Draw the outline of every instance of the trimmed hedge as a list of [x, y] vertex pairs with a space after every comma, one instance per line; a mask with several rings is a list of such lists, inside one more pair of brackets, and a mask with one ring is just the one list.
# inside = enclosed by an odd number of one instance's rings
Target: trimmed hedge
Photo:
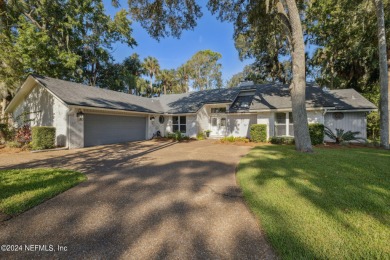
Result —
[[265, 124], [252, 124], [250, 128], [250, 136], [252, 141], [255, 142], [266, 142], [267, 140], [267, 125]]
[[35, 150], [50, 149], [55, 147], [55, 141], [56, 131], [55, 127], [43, 126], [36, 126], [32, 128], [32, 149]]
[[324, 142], [324, 126], [323, 124], [315, 123], [313, 124], [309, 124], [309, 131], [312, 145], [316, 145], [321, 144]]
[[295, 144], [295, 142], [294, 137], [287, 136], [283, 136], [277, 137], [275, 136], [270, 138], [270, 142], [273, 144], [284, 144], [291, 145]]

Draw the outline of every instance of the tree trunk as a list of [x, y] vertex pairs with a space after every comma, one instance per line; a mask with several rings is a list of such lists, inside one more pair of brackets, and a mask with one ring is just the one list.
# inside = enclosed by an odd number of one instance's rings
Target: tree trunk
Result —
[[296, 150], [303, 152], [313, 152], [309, 131], [307, 117], [305, 97], [306, 83], [305, 53], [305, 48], [302, 27], [298, 9], [295, 0], [286, 0], [286, 2], [291, 29], [292, 70], [293, 74], [292, 82], [290, 86], [292, 105], [292, 109], [294, 128], [294, 134]]
[[[388, 101], [390, 100], [390, 57], [389, 59], [390, 55], [390, 48], [387, 53], [388, 60], [387, 64], [388, 72]], [[390, 106], [388, 102], [388, 114], [389, 116], [390, 114]], [[390, 119], [390, 117], [389, 120], [388, 128], [390, 132]], [[390, 142], [390, 133], [389, 134], [389, 144]]]
[[388, 101], [389, 97], [388, 82], [388, 76], [387, 53], [384, 12], [382, 0], [373, 0], [375, 6], [377, 19], [378, 31], [378, 44], [379, 54], [380, 76], [380, 145], [386, 149], [389, 149], [389, 110]]
[[7, 98], [8, 97], [4, 96], [2, 101], [1, 108], [2, 106], [0, 118], [0, 123], [3, 122], [3, 123], [7, 123], [5, 119], [6, 119], [5, 110], [7, 103]]
[[153, 84], [152, 79], [153, 79], [151, 76], [150, 85], [150, 97], [154, 96], [153, 95]]

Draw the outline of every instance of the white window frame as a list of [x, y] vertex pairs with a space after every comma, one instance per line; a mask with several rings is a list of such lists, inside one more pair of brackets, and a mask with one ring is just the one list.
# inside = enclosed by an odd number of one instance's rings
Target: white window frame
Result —
[[[274, 122], [275, 128], [275, 130], [278, 125], [285, 125], [286, 129], [286, 136], [292, 136], [295, 134], [293, 133], [290, 134], [290, 113], [293, 113], [291, 112], [276, 112], [274, 117], [275, 119], [275, 124]], [[277, 123], [276, 118], [276, 114], [282, 114], [284, 113], [285, 115], [285, 123]], [[291, 122], [292, 125], [294, 123], [292, 122]], [[276, 130], [275, 131], [276, 133]]]
[[[172, 131], [175, 132], [174, 130], [174, 126], [177, 125], [178, 127], [178, 131], [180, 131], [180, 132], [185, 134], [187, 131], [187, 124], [186, 126], [187, 120], [187, 116], [172, 116]], [[180, 118], [182, 117], [185, 117], [185, 123], [182, 123]], [[177, 124], [174, 123], [174, 117], [178, 117]], [[181, 126], [185, 126], [185, 132], [181, 131]]]
[[[215, 115], [216, 114], [225, 114], [227, 111], [226, 105], [225, 107], [211, 107], [210, 110], [211, 114]], [[216, 109], [225, 110], [224, 112], [213, 112], [214, 108], [216, 111]]]

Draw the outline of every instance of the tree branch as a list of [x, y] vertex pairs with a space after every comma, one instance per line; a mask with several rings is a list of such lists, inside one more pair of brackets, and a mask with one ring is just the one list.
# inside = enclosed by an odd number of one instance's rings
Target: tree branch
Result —
[[41, 26], [32, 16], [31, 14], [33, 13], [34, 9], [32, 9], [29, 13], [23, 12], [23, 15], [27, 18], [36, 26], [40, 29], [43, 30], [45, 30], [45, 27]]

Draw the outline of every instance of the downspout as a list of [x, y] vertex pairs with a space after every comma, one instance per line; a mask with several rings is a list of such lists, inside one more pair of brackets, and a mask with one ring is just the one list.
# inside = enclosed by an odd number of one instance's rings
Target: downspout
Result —
[[67, 113], [67, 148], [70, 149], [70, 112], [71, 108], [68, 108]]
[[328, 109], [326, 108], [324, 108], [323, 116], [324, 118], [324, 126], [325, 124], [325, 115], [328, 111]]

